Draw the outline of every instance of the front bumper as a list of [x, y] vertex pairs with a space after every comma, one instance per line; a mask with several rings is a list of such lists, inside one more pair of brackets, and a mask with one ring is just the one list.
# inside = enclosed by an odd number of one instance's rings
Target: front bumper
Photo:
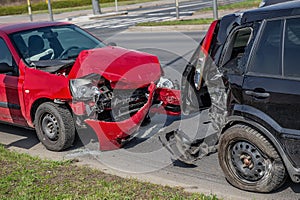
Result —
[[149, 87], [148, 86], [149, 95], [147, 103], [136, 113], [130, 118], [126, 120], [118, 122], [109, 122], [90, 119], [86, 119], [85, 121], [95, 132], [98, 138], [100, 146], [100, 150], [102, 151], [118, 149], [121, 147], [123, 142], [139, 129], [140, 125], [143, 121], [149, 110], [152, 104], [154, 94], [156, 87], [154, 83], [151, 83]]

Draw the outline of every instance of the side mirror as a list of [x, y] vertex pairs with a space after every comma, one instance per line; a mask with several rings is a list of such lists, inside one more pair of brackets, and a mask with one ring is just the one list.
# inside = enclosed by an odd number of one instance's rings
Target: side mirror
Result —
[[10, 66], [6, 63], [0, 63], [0, 73], [3, 73], [14, 72], [14, 71], [13, 67]]
[[111, 42], [106, 45], [110, 46], [116, 46], [118, 45], [114, 42]]

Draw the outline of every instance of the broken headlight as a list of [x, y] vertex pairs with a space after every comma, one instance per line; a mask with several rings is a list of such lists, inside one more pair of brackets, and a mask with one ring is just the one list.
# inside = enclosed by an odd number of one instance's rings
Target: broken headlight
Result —
[[71, 93], [75, 101], [76, 100], [85, 101], [89, 101], [91, 100], [96, 102], [100, 94], [100, 92], [97, 86], [100, 81], [101, 78], [100, 75], [96, 74], [91, 74], [89, 75], [78, 79], [74, 79], [70, 80], [70, 87]]
[[164, 77], [161, 77], [158, 83], [157, 82], [157, 87], [160, 88], [176, 89], [175, 88], [174, 83], [170, 80]]

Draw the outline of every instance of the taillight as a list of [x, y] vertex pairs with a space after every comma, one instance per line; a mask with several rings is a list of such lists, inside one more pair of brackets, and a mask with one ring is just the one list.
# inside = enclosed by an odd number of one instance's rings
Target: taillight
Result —
[[212, 41], [215, 29], [217, 25], [218, 21], [219, 20], [214, 20], [216, 21], [213, 21], [208, 30], [202, 45], [201, 48], [201, 49], [205, 55], [206, 56], [208, 55], [209, 51]]
[[201, 50], [199, 56], [199, 60], [197, 65], [195, 71], [194, 79], [195, 87], [199, 91], [203, 83], [203, 71], [206, 61], [207, 57], [209, 56], [209, 52], [216, 26], [217, 26], [218, 20], [214, 20], [216, 21], [213, 21], [209, 28], [201, 46]]

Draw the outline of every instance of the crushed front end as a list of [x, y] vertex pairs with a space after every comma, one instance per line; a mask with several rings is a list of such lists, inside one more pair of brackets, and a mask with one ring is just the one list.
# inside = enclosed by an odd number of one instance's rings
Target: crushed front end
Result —
[[[124, 142], [135, 132], [136, 132], [146, 117], [153, 102], [156, 90], [156, 84], [159, 80], [162, 72], [157, 57], [149, 54], [112, 47], [86, 51], [81, 53], [75, 63], [70, 75], [70, 89], [72, 94], [73, 100], [70, 105], [76, 119], [76, 126], [83, 129], [87, 125], [91, 127], [97, 135], [100, 146], [100, 150], [113, 150], [121, 147]], [[97, 61], [105, 58], [106, 64], [100, 68]]]

